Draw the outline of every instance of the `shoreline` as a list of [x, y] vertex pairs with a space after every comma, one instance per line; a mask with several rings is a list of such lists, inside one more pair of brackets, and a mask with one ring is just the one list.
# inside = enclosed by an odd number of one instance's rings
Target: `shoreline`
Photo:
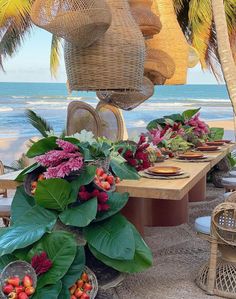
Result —
[[[10, 166], [13, 161], [19, 159], [22, 153], [26, 151], [26, 147], [25, 143], [28, 139], [34, 137], [32, 136], [28, 136], [30, 137], [24, 136], [26, 137], [10, 137], [0, 138], [0, 160], [6, 165]], [[206, 123], [211, 127], [220, 127], [225, 129], [225, 134], [224, 138], [233, 140], [235, 139], [234, 130], [234, 120], [232, 119], [228, 119], [226, 120], [207, 120]], [[128, 128], [128, 133], [130, 138], [131, 138], [145, 131], [145, 127], [138, 127], [136, 128]]]

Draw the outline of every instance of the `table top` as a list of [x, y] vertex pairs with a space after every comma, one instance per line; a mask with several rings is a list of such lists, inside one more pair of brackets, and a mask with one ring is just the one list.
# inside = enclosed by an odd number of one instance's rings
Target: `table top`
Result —
[[[117, 192], [128, 192], [131, 197], [150, 198], [163, 199], [180, 200], [206, 175], [209, 170], [213, 167], [220, 161], [229, 153], [236, 148], [236, 144], [230, 144], [226, 146], [223, 146], [220, 151], [210, 153], [206, 153], [207, 156], [212, 157], [212, 161], [206, 162], [190, 162], [174, 161], [170, 159], [158, 164], [164, 166], [176, 166], [181, 168], [185, 172], [189, 173], [190, 177], [188, 178], [172, 180], [166, 180], [154, 179], [142, 178], [139, 180], [125, 180], [117, 185]], [[0, 176], [0, 189], [14, 189], [22, 183], [14, 181], [15, 179], [21, 171], [16, 171]]]

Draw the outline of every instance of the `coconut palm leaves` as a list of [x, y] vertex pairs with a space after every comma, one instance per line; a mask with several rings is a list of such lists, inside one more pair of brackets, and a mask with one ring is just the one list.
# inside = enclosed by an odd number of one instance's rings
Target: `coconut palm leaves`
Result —
[[50, 60], [50, 68], [52, 77], [56, 77], [59, 65], [60, 65], [60, 54], [61, 38], [54, 35], [52, 37], [51, 49]]
[[3, 58], [9, 56], [11, 57], [21, 45], [26, 35], [31, 29], [31, 21], [29, 16], [32, 4], [32, 0], [0, 0], [0, 62], [2, 67], [2, 62]]
[[[215, 75], [219, 80], [221, 76], [221, 72], [219, 70], [219, 66], [220, 66], [217, 49], [217, 43], [215, 27], [213, 22], [212, 7], [211, 0], [173, 0], [180, 25], [188, 41], [196, 48], [199, 53], [202, 67], [210, 69]], [[236, 38], [236, 19], [235, 15], [236, 7], [236, 0], [225, 0], [224, 3], [228, 29], [231, 45], [232, 50], [236, 59], [236, 48], [235, 44]]]

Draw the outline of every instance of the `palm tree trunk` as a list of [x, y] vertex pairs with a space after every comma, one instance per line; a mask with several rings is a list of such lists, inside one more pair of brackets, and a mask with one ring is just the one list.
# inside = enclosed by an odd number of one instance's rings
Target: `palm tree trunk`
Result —
[[216, 29], [218, 46], [218, 51], [220, 59], [222, 69], [229, 95], [234, 111], [234, 115], [236, 115], [236, 67], [230, 45], [228, 31], [227, 27], [225, 11], [224, 6], [224, 0], [212, 0], [213, 15]]

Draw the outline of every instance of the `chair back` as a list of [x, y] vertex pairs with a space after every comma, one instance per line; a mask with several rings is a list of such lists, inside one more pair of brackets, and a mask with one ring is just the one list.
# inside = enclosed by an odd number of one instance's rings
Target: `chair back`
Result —
[[228, 245], [235, 246], [236, 246], [236, 203], [230, 202], [226, 202], [217, 206], [214, 210], [212, 216], [212, 223], [211, 228], [212, 232], [212, 236], [215, 237], [222, 242], [223, 242]]
[[[5, 171], [4, 170], [4, 166], [1, 160], [0, 162], [0, 175], [3, 175]], [[5, 189], [0, 189], [0, 195], [3, 195], [5, 198], [7, 195], [7, 190]]]

